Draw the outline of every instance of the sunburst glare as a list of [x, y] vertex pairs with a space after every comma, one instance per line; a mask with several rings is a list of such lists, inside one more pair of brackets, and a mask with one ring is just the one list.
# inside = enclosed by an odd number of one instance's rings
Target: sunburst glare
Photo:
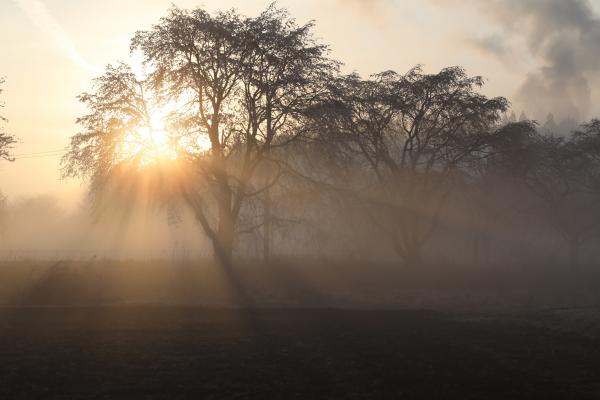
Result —
[[207, 135], [202, 134], [192, 138], [176, 135], [170, 131], [167, 122], [169, 115], [174, 109], [175, 105], [170, 105], [152, 112], [146, 125], [133, 130], [126, 134], [116, 150], [116, 159], [121, 162], [128, 161], [136, 163], [139, 167], [143, 168], [160, 163], [176, 161], [182, 153], [189, 154], [206, 154], [210, 149], [211, 144]]

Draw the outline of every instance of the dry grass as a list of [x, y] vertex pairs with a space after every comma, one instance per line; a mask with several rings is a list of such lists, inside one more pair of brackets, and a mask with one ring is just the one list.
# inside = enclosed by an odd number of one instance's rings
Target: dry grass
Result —
[[4, 262], [0, 264], [0, 304], [15, 305], [153, 304], [189, 304], [209, 306], [274, 307], [397, 308], [467, 311], [572, 308], [600, 305], [600, 272], [593, 269], [582, 269], [576, 273], [560, 267], [496, 268], [482, 268], [443, 266], [408, 269], [393, 265], [302, 260], [278, 261], [269, 265], [254, 262], [238, 262], [234, 268], [226, 271], [210, 262], [130, 261], [103, 260], [46, 262], [36, 261]]

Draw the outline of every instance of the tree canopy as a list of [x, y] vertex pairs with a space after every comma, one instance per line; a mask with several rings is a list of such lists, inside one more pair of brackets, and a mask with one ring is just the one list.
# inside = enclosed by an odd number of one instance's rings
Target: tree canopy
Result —
[[337, 68], [337, 64], [327, 58], [327, 47], [316, 42], [312, 34], [313, 24], [299, 25], [284, 11], [272, 6], [256, 18], [247, 18], [232, 10], [211, 15], [202, 9], [185, 10], [174, 7], [150, 30], [138, 32], [132, 40], [132, 50], [141, 52], [148, 73], [141, 81], [127, 66], [109, 67], [105, 75], [97, 80], [95, 93], [81, 95], [80, 99], [92, 113], [79, 119], [84, 131], [72, 138], [70, 152], [64, 159], [64, 175], [92, 177], [92, 188], [101, 188], [112, 177], [131, 165], [146, 166], [139, 158], [149, 153], [140, 142], [140, 151], [131, 151], [132, 144], [127, 140], [139, 135], [140, 129], [153, 130], [151, 108], [168, 111], [163, 118], [168, 121], [169, 141], [182, 174], [170, 175], [169, 191], [182, 197], [191, 206], [204, 230], [213, 243], [216, 257], [224, 264], [230, 264], [237, 225], [246, 200], [263, 192], [275, 183], [280, 173], [271, 174], [268, 180], [257, 179], [260, 167], [270, 163], [280, 169], [271, 152], [302, 135], [301, 120], [305, 110], [317, 97], [327, 79]]
[[[331, 58], [328, 47], [314, 37], [314, 23], [298, 24], [286, 11], [273, 5], [254, 18], [232, 10], [210, 13], [200, 7], [190, 10], [173, 7], [152, 27], [135, 33], [130, 49], [143, 57], [141, 72], [124, 63], [107, 67], [105, 73], [94, 81], [93, 90], [78, 97], [89, 111], [77, 120], [82, 130], [71, 138], [70, 150], [63, 159], [63, 175], [88, 178], [94, 203], [101, 203], [104, 196], [139, 197], [164, 204], [187, 204], [210, 241], [216, 258], [224, 267], [231, 264], [236, 241], [245, 233], [260, 234], [264, 255], [268, 259], [273, 239], [273, 221], [313, 219], [313, 225], [325, 225], [339, 209], [359, 210], [360, 223], [379, 234], [405, 265], [422, 264], [423, 250], [445, 222], [442, 215], [467, 207], [481, 219], [473, 230], [483, 237], [493, 218], [504, 220], [497, 227], [524, 226], [523, 211], [533, 206], [540, 226], [547, 224], [570, 245], [572, 262], [576, 265], [580, 246], [599, 232], [600, 224], [595, 209], [600, 198], [600, 122], [593, 120], [571, 135], [557, 136], [551, 131], [553, 117], [540, 130], [536, 122], [527, 120], [524, 113], [518, 123], [506, 99], [482, 94], [484, 79], [456, 66], [428, 74], [420, 65], [404, 73], [385, 71], [365, 78], [355, 73], [347, 75], [340, 73], [341, 63]], [[9, 135], [7, 144], [0, 151], [15, 142]]]

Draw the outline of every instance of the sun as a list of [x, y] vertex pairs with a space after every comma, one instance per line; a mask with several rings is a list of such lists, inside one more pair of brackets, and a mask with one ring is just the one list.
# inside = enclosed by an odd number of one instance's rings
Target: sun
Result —
[[118, 147], [117, 152], [117, 158], [121, 161], [134, 161], [138, 163], [140, 167], [145, 167], [160, 162], [169, 161], [173, 161], [177, 159], [177, 150], [165, 128], [164, 119], [159, 112], [152, 114], [149, 125], [140, 127], [132, 131], [127, 133]]
[[170, 112], [168, 108], [163, 109], [152, 112], [147, 124], [127, 133], [117, 148], [117, 159], [120, 161], [132, 161], [142, 168], [161, 163], [172, 162], [176, 162], [182, 153], [191, 154], [206, 154], [210, 149], [211, 144], [206, 135], [201, 135], [190, 141], [190, 138], [170, 133], [167, 126], [166, 121]]

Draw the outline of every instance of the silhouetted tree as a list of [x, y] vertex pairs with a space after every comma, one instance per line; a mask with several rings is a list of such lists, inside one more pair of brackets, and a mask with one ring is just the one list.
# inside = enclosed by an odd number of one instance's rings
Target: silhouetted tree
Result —
[[218, 222], [212, 223], [203, 215], [206, 204], [193, 194], [188, 194], [188, 200], [196, 211], [199, 220], [213, 242], [219, 259], [227, 265], [231, 260], [236, 224], [246, 199], [265, 192], [265, 214], [262, 224], [265, 230], [265, 254], [269, 253], [270, 233], [270, 210], [269, 189], [276, 181], [277, 175], [268, 174], [261, 184], [256, 179], [261, 165], [268, 170], [273, 168], [271, 153], [273, 147], [282, 146], [299, 134], [294, 120], [298, 113], [315, 95], [317, 80], [323, 80], [334, 65], [325, 58], [326, 47], [316, 44], [312, 38], [312, 25], [297, 26], [284, 11], [271, 7], [257, 18], [244, 19], [233, 11], [211, 15], [200, 9], [185, 11], [175, 8], [152, 30], [138, 33], [131, 46], [144, 52], [147, 63], [157, 71], [150, 76], [152, 81], [172, 98], [194, 99], [180, 117], [184, 121], [182, 134], [193, 132], [205, 132], [211, 141], [210, 161], [201, 172], [203, 179], [209, 178], [214, 184], [214, 199], [218, 209]]
[[520, 122], [529, 121], [529, 119], [526, 115], [524, 111], [522, 111], [519, 117], [519, 120], [516, 122]]
[[6, 212], [7, 200], [3, 193], [1, 191], [0, 193], [0, 234], [3, 234], [6, 217]]
[[573, 132], [573, 136], [572, 141], [576, 151], [578, 164], [577, 175], [573, 178], [589, 192], [600, 196], [600, 120], [594, 119], [588, 123], [582, 125], [579, 130]]
[[[260, 170], [270, 170], [278, 164], [273, 155], [274, 150], [284, 146], [303, 132], [299, 120], [303, 114], [302, 110], [317, 96], [321, 83], [337, 66], [325, 57], [327, 49], [312, 39], [312, 24], [297, 26], [287, 13], [272, 6], [256, 18], [244, 18], [234, 11], [220, 12], [212, 15], [201, 9], [183, 10], [175, 7], [150, 30], [138, 32], [132, 42], [132, 49], [141, 51], [150, 74], [142, 81], [125, 66], [108, 69], [106, 75], [98, 79], [95, 93], [82, 95], [80, 99], [93, 112], [77, 121], [84, 126], [84, 132], [73, 137], [70, 152], [65, 158], [65, 175], [83, 175], [92, 177], [92, 187], [100, 188], [117, 176], [121, 180], [123, 171], [141, 164], [132, 154], [131, 147], [146, 145], [126, 143], [131, 132], [142, 127], [151, 131], [154, 109], [169, 109], [168, 124], [172, 144], [177, 150], [177, 162], [165, 163], [159, 169], [159, 182], [166, 184], [166, 192], [182, 196], [194, 211], [197, 219], [212, 242], [216, 258], [223, 265], [231, 265], [234, 242], [240, 218], [248, 199], [266, 193], [277, 181], [279, 172], [265, 174]], [[270, 199], [266, 196], [264, 221], [249, 228], [265, 227], [265, 243], [269, 243]], [[143, 158], [144, 151], [132, 152]], [[122, 152], [124, 143], [130, 148]]]
[[[109, 184], [123, 178], [127, 172], [138, 172], [144, 167], [146, 154], [157, 151], [155, 142], [135, 134], [146, 128], [151, 136], [153, 132], [152, 119], [153, 109], [157, 106], [146, 89], [147, 82], [138, 78], [126, 64], [120, 64], [116, 66], [108, 66], [104, 75], [94, 80], [94, 93], [82, 93], [78, 100], [88, 108], [89, 113], [77, 119], [77, 123], [82, 127], [82, 131], [72, 137], [69, 152], [62, 158], [63, 176], [90, 178], [91, 193], [96, 203], [100, 203], [100, 196], [106, 191]], [[135, 192], [130, 185], [121, 185], [127, 191]]]
[[461, 199], [466, 203], [467, 215], [473, 242], [473, 258], [474, 262], [483, 261], [489, 261], [494, 238], [501, 231], [510, 229], [523, 224], [527, 220], [526, 216], [530, 213], [530, 204], [526, 200], [528, 192], [524, 182], [524, 178], [534, 162], [531, 146], [537, 135], [535, 123], [528, 121], [507, 124], [505, 120], [498, 128], [493, 138], [485, 150], [486, 155], [472, 164], [470, 173], [472, 177]]
[[[11, 154], [11, 150], [13, 146], [16, 142], [16, 138], [14, 136], [3, 131], [1, 124], [8, 120], [0, 114], [0, 158], [9, 161], [14, 161], [14, 158]], [[1, 86], [4, 82], [4, 78], [0, 78], [0, 94], [2, 94], [3, 90]], [[4, 103], [0, 102], [0, 108], [4, 108]]]
[[170, 101], [175, 98], [187, 99], [187, 107], [180, 112], [182, 134], [205, 133], [211, 143], [209, 159], [198, 172], [199, 178], [208, 178], [218, 211], [216, 224], [211, 222], [204, 208], [203, 194], [187, 189], [183, 192], [194, 210], [198, 220], [213, 243], [215, 255], [220, 262], [227, 265], [231, 263], [235, 231], [235, 220], [241, 209], [242, 199], [245, 195], [248, 178], [252, 173], [248, 164], [243, 172], [245, 176], [238, 180], [234, 180], [228, 164], [239, 142], [231, 125], [237, 106], [235, 99], [245, 71], [244, 67], [250, 51], [245, 45], [246, 26], [236, 12], [220, 12], [213, 16], [200, 8], [190, 11], [173, 8], [153, 29], [137, 33], [132, 43], [132, 48], [142, 50], [146, 63], [156, 70], [151, 78], [157, 89], [164, 88]]
[[273, 224], [271, 188], [277, 181], [282, 169], [275, 152], [294, 141], [304, 132], [303, 117], [306, 111], [324, 91], [324, 84], [337, 68], [336, 63], [326, 58], [327, 47], [315, 42], [312, 36], [313, 23], [298, 26], [285, 10], [271, 6], [258, 17], [249, 21], [249, 32], [246, 39], [251, 50], [245, 64], [245, 73], [243, 79], [242, 115], [240, 128], [245, 136], [244, 145], [254, 148], [255, 156], [262, 167], [263, 186], [260, 190], [264, 192], [263, 205], [264, 214], [262, 222], [263, 234], [263, 253], [265, 260], [269, 259], [271, 251], [272, 222]]
[[538, 197], [542, 206], [543, 216], [560, 235], [568, 245], [571, 266], [575, 268], [580, 264], [580, 248], [588, 241], [599, 234], [600, 223], [599, 200], [596, 189], [599, 184], [596, 161], [599, 155], [598, 148], [593, 145], [595, 133], [594, 122], [584, 126], [584, 130], [566, 138], [540, 134], [532, 145], [532, 150], [535, 155], [535, 161], [526, 176], [527, 184]]
[[[130, 48], [143, 54], [145, 73], [137, 74], [127, 65], [110, 66], [95, 82], [94, 90], [78, 97], [90, 112], [77, 120], [83, 131], [72, 137], [70, 150], [63, 160], [63, 175], [90, 178], [92, 198], [99, 203], [106, 194], [126, 198], [143, 191], [144, 198], [169, 203], [181, 201], [190, 206], [208, 238], [221, 265], [231, 265], [236, 238], [244, 232], [261, 236], [264, 259], [270, 259], [275, 223], [306, 221], [304, 235], [326, 251], [325, 240], [341, 242], [365, 237], [376, 230], [383, 233], [406, 265], [422, 264], [423, 249], [436, 232], [460, 231], [473, 242], [474, 260], [482, 253], [487, 261], [493, 230], [507, 232], [512, 241], [549, 224], [568, 244], [571, 264], [577, 266], [581, 247], [600, 232], [600, 122], [594, 119], [572, 135], [552, 136], [574, 121], [557, 126], [551, 114], [542, 130], [522, 113], [519, 123], [513, 111], [507, 119], [508, 104], [505, 98], [489, 98], [479, 93], [484, 79], [468, 76], [462, 68], [452, 67], [428, 75], [418, 67], [403, 75], [388, 71], [364, 79], [357, 75], [339, 76], [338, 63], [328, 58], [328, 49], [313, 38], [313, 24], [297, 25], [285, 10], [272, 6], [253, 19], [231, 11], [210, 14], [201, 9], [185, 10], [174, 7], [152, 29], [136, 33]], [[450, 227], [443, 210], [450, 205], [463, 214], [461, 228]], [[0, 158], [7, 159], [15, 137], [0, 133]], [[532, 216], [540, 217], [534, 227], [529, 223]]]
[[[374, 202], [373, 213], [379, 225], [384, 228], [401, 258], [409, 265], [421, 263], [421, 250], [437, 227], [441, 210], [457, 182], [464, 179], [468, 172], [467, 165], [480, 156], [495, 135], [494, 127], [507, 107], [507, 101], [502, 98], [489, 99], [476, 91], [484, 83], [481, 77], [468, 77], [461, 68], [446, 68], [437, 74], [429, 75], [416, 68], [402, 76], [392, 72], [376, 75], [369, 80], [361, 80], [356, 74], [342, 79], [334, 86], [332, 98], [314, 112], [323, 130], [334, 140], [345, 145], [344, 149], [362, 157], [371, 176], [367, 178], [371, 189], [366, 194]], [[373, 178], [379, 184], [373, 188]]]
[[[0, 114], [0, 160], [14, 161], [14, 157], [10, 154], [13, 146], [16, 142], [16, 138], [14, 136], [3, 131], [2, 126], [3, 123], [7, 122], [7, 119]], [[0, 191], [0, 230], [4, 229], [3, 228], [5, 218], [6, 198]], [[4, 82], [4, 78], [0, 78], [0, 93], [1, 95], [3, 90], [1, 86]], [[0, 108], [4, 108], [4, 104], [0, 102]]]
[[543, 124], [543, 129], [546, 134], [554, 134], [558, 132], [558, 125], [556, 124], [554, 115], [552, 113], [548, 114], [547, 119], [544, 125]]

